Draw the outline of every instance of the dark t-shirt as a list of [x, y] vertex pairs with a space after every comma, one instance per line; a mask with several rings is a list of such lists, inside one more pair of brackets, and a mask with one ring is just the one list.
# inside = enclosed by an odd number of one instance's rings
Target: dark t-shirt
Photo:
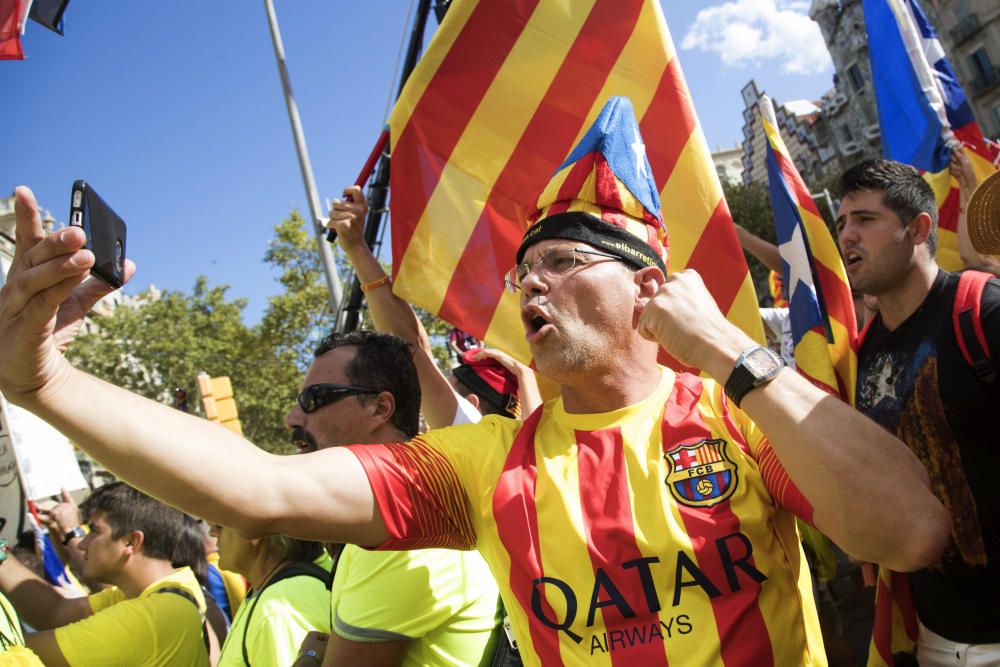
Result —
[[[878, 317], [869, 329], [859, 355], [857, 407], [904, 441], [928, 469], [933, 491], [949, 511], [953, 522], [952, 538], [938, 563], [910, 575], [918, 617], [927, 628], [953, 641], [969, 643], [1000, 643], [1000, 414], [1000, 386], [981, 383], [961, 353], [954, 331], [952, 314], [959, 275], [940, 271], [921, 307], [894, 331], [888, 331]], [[981, 321], [994, 365], [1000, 360], [1000, 282], [992, 279], [983, 290]]]

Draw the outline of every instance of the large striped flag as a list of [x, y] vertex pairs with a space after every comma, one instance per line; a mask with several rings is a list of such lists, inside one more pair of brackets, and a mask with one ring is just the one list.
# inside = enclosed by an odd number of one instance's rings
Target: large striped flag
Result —
[[766, 159], [770, 194], [789, 307], [796, 366], [799, 372], [816, 385], [853, 405], [856, 378], [857, 360], [853, 346], [858, 333], [852, 297], [841, 255], [804, 182], [796, 168], [780, 135], [771, 100], [764, 95], [758, 105], [766, 140]]
[[878, 109], [884, 157], [912, 165], [921, 170], [934, 191], [939, 206], [938, 263], [947, 270], [963, 269], [957, 242], [957, 224], [960, 207], [958, 185], [947, 169], [952, 148], [963, 142], [980, 181], [993, 171], [996, 149], [985, 140], [960, 85], [935, 33], [917, 0], [864, 0], [863, 5], [869, 41], [869, 54]]
[[764, 337], [755, 294], [706, 141], [700, 129], [658, 0], [510, 0], [505, 2], [456, 0], [402, 93], [390, 119], [392, 150], [391, 200], [394, 288], [401, 297], [438, 315], [462, 329], [525, 360], [530, 356], [523, 337], [516, 296], [505, 293], [502, 277], [510, 267], [538, 195], [612, 95], [631, 98], [663, 205], [663, 215], [671, 240], [670, 269], [697, 268], [728, 318], [757, 339]]

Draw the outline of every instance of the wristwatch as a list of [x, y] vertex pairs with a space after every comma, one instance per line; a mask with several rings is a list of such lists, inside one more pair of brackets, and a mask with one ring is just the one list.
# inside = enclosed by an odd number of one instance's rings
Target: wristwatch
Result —
[[738, 407], [747, 393], [773, 379], [783, 367], [784, 363], [782, 358], [766, 347], [758, 345], [754, 345], [744, 350], [738, 358], [734, 368], [725, 384], [725, 391], [727, 395]]
[[75, 538], [82, 538], [86, 536], [86, 532], [81, 526], [77, 526], [68, 532], [63, 535], [62, 542], [63, 546], [68, 546], [69, 542]]

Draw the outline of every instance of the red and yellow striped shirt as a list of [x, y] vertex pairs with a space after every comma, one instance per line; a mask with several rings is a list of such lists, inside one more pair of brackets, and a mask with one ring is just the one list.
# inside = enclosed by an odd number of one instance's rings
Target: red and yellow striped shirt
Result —
[[718, 383], [664, 369], [662, 382], [653, 394], [636, 405], [603, 414], [569, 414], [557, 398], [522, 422], [487, 416], [481, 423], [434, 431], [403, 444], [351, 447], [366, 469], [391, 537], [380, 549], [442, 547], [479, 549], [496, 577], [526, 665], [824, 665], [825, 659], [808, 571], [798, 540], [792, 511], [810, 521], [812, 508], [787, 477], [758, 427], [725, 399]]

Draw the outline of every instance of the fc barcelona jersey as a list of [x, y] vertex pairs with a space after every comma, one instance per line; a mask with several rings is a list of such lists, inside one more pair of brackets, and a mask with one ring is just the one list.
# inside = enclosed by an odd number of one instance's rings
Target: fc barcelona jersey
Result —
[[791, 511], [811, 520], [811, 508], [787, 477], [758, 427], [725, 399], [718, 383], [664, 369], [662, 382], [651, 396], [636, 405], [602, 414], [569, 414], [558, 399], [547, 403], [524, 422], [488, 416], [481, 423], [433, 431], [406, 443], [351, 447], [364, 466], [391, 537], [380, 549], [443, 547], [480, 550], [496, 578], [526, 665], [783, 665], [825, 665], [825, 657], [809, 579]]

